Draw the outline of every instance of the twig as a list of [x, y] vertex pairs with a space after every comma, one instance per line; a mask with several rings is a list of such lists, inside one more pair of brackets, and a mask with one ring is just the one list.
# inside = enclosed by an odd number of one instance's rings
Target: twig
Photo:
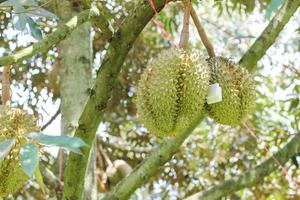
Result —
[[184, 11], [183, 26], [180, 39], [179, 46], [180, 48], [185, 49], [187, 46], [189, 38], [189, 22], [191, 7], [191, 2], [188, 0], [184, 2], [184, 7], [185, 7]]
[[103, 148], [101, 144], [97, 145], [99, 146], [99, 151], [104, 159], [108, 167], [109, 166], [113, 166], [113, 164], [108, 155], [107, 154], [107, 153], [104, 148]]
[[60, 113], [60, 108], [59, 108], [54, 115], [50, 118], [48, 122], [44, 124], [41, 128], [41, 131], [45, 130], [57, 117]]
[[10, 67], [8, 66], [4, 66], [3, 70], [2, 89], [2, 104], [5, 105], [9, 105], [10, 103]]
[[299, 77], [300, 77], [300, 70], [298, 70], [294, 67], [293, 67], [283, 64], [283, 67], [287, 69], [288, 69], [294, 73]]
[[63, 150], [61, 149], [59, 149], [59, 180], [62, 182], [64, 182], [64, 178], [65, 162], [65, 154]]
[[[152, 19], [152, 21], [157, 28], [159, 30], [160, 30], [163, 36], [173, 47], [177, 47], [177, 46], [174, 42], [174, 40], [172, 36], [164, 29], [164, 25], [158, 20], [157, 21], [158, 12], [156, 8], [155, 3], [154, 4], [153, 0], [148, 0], [149, 3], [154, 13], [154, 15]], [[165, 0], [164, 4], [166, 5], [168, 2], [168, 0]]]
[[197, 30], [201, 40], [203, 44], [207, 50], [209, 57], [215, 57], [215, 54], [213, 46], [209, 40], [205, 31], [201, 24], [201, 23], [193, 7], [191, 9], [191, 15]]
[[98, 136], [99, 143], [100, 142], [105, 146], [109, 147], [113, 149], [117, 149], [123, 151], [129, 152], [142, 153], [149, 153], [153, 150], [152, 148], [142, 147], [132, 147], [124, 142], [118, 141], [113, 143], [109, 142], [103, 140], [101, 136]]

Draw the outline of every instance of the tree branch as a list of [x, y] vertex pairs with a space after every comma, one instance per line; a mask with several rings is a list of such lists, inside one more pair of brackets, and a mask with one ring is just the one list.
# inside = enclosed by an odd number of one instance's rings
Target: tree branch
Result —
[[48, 122], [47, 122], [42, 126], [41, 127], [41, 131], [45, 130], [57, 117], [60, 113], [61, 112], [59, 107], [58, 109], [54, 115], [50, 118]]
[[[272, 172], [279, 168], [274, 161], [272, 157], [268, 159], [259, 165], [254, 168], [247, 171], [243, 174], [233, 178], [229, 180], [224, 181], [213, 187], [207, 190], [193, 195], [184, 200], [194, 200], [198, 199], [205, 200], [211, 200], [220, 199], [220, 198], [233, 193], [241, 189], [252, 186], [258, 182], [263, 180], [264, 177], [269, 175]], [[274, 156], [281, 164], [285, 163], [290, 159], [292, 155], [300, 151], [300, 134], [297, 134], [286, 146], [278, 151]]]
[[215, 54], [213, 46], [209, 40], [203, 27], [202, 26], [200, 21], [198, 17], [196, 12], [192, 6], [191, 11], [191, 15], [197, 30], [201, 40], [203, 44], [207, 50], [209, 57], [215, 57]]
[[267, 50], [275, 41], [281, 31], [296, 11], [297, 9], [300, 5], [300, 1], [298, 0], [286, 0], [285, 2], [280, 9], [273, 18], [268, 25], [254, 43], [248, 50], [240, 60], [239, 63], [250, 71], [255, 69], [257, 63], [263, 56]]
[[[77, 154], [71, 153], [70, 154], [65, 172], [65, 178], [64, 199], [82, 199], [84, 179], [86, 173], [87, 163], [92, 143], [95, 137], [95, 134], [99, 124], [102, 119], [106, 105], [111, 95], [112, 89], [116, 79], [120, 71], [122, 65], [126, 57], [134, 42], [145, 26], [150, 21], [154, 14], [153, 11], [147, 1], [139, 0], [135, 8], [127, 18], [123, 22], [119, 30], [114, 35], [112, 38], [102, 65], [97, 73], [97, 77], [92, 89], [93, 91], [89, 97], [78, 123], [78, 128], [76, 129], [75, 136], [82, 138], [89, 146], [82, 148], [83, 156]], [[159, 11], [164, 7], [165, 1], [161, 0], [156, 0], [154, 1], [157, 11]], [[74, 172], [76, 172], [76, 176], [74, 176]]]
[[104, 29], [109, 26], [107, 21], [97, 8], [93, 8], [88, 10], [83, 11], [77, 15], [73, 17], [65, 24], [61, 26], [54, 32], [46, 36], [45, 38], [38, 42], [30, 46], [20, 50], [15, 53], [11, 55], [5, 56], [0, 58], [0, 66], [9, 65], [20, 62], [24, 60], [41, 52], [45, 52], [55, 44], [56, 44], [67, 37], [73, 31], [82, 24], [91, 19], [93, 19], [95, 25], [101, 26], [100, 28]]
[[185, 140], [199, 124], [202, 120], [204, 116], [199, 116], [186, 130], [172, 138], [167, 138], [164, 143], [152, 152], [149, 157], [137, 166], [131, 174], [123, 179], [113, 188], [111, 192], [106, 195], [103, 200], [123, 200], [128, 199], [131, 194], [138, 188], [148, 181], [150, 177], [151, 177], [158, 173], [162, 166], [172, 158], [172, 157], [178, 150], [181, 145]]

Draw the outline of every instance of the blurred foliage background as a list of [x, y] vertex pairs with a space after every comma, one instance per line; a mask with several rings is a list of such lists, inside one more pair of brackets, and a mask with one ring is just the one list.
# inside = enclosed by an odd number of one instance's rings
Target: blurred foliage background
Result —
[[[293, 134], [299, 133], [300, 121], [300, 72], [300, 32], [300, 15], [299, 10], [281, 34], [277, 41], [258, 64], [257, 70], [254, 75], [257, 83], [257, 103], [255, 113], [247, 119], [248, 126], [257, 134], [259, 140], [254, 139], [244, 126], [234, 128], [219, 125], [208, 119], [202, 122], [181, 148], [179, 152], [161, 170], [160, 175], [151, 178], [147, 184], [135, 192], [131, 199], [180, 199], [206, 188], [226, 179], [233, 177], [258, 164], [271, 155], [263, 149], [267, 147], [274, 153], [286, 143]], [[133, 167], [140, 163], [154, 147], [162, 142], [162, 138], [157, 138], [150, 134], [137, 119], [135, 113], [135, 94], [140, 75], [150, 59], [156, 56], [163, 49], [171, 46], [153, 23], [149, 23], [135, 43], [126, 60], [113, 91], [104, 119], [98, 130], [97, 161], [98, 190], [100, 194], [109, 190], [112, 184], [107, 177], [107, 168], [114, 160], [123, 160]], [[200, 1], [194, 0], [193, 4], [197, 7], [197, 12], [215, 48], [217, 55], [227, 56], [236, 62], [246, 51], [267, 24], [282, 1], [260, 0], [232, 0]], [[58, 74], [58, 66], [55, 61], [58, 56], [56, 46], [52, 49], [13, 66], [11, 73], [12, 104], [38, 116], [41, 126], [47, 123], [59, 108], [60, 98], [59, 84], [62, 78]], [[284, 175], [280, 168], [255, 186], [240, 191], [229, 197], [229, 199], [298, 199], [300, 191], [293, 183], [300, 182], [300, 171], [292, 160], [286, 166], [289, 176]], [[0, 10], [0, 56], [14, 52], [36, 41], [28, 29], [21, 31], [16, 30], [12, 22], [14, 14], [8, 10]], [[182, 13], [182, 6], [178, 3], [172, 3], [157, 17], [177, 43], [181, 29]], [[121, 22], [134, 6], [136, 1], [109, 0], [100, 2], [107, 9], [105, 14], [114, 29], [118, 28]], [[47, 194], [43, 195], [34, 181], [30, 181], [19, 193], [6, 199], [55, 199], [61, 191], [56, 187], [48, 187]], [[107, 42], [102, 40], [101, 32], [93, 29], [94, 75], [102, 62], [107, 48]], [[58, 19], [33, 16], [34, 20], [44, 35], [56, 30]], [[43, 157], [43, 164], [57, 174], [56, 154], [50, 150]], [[204, 49], [198, 37], [192, 22], [190, 48]], [[54, 13], [52, 2], [38, 1], [39, 5]], [[44, 129], [56, 130], [56, 134], [60, 133], [59, 123], [53, 123]], [[53, 121], [59, 121], [59, 117]]]

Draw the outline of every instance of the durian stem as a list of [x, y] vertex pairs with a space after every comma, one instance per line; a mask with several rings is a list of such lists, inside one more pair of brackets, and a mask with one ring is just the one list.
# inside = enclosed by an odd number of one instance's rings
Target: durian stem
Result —
[[10, 103], [10, 67], [8, 66], [4, 66], [3, 70], [2, 89], [2, 104], [5, 105], [9, 105]]
[[201, 40], [207, 51], [210, 58], [215, 57], [215, 54], [213, 46], [211, 42], [210, 42], [204, 29], [193, 7], [191, 7], [191, 9], [190, 13], [195, 25]]
[[191, 2], [188, 0], [184, 2], [184, 6], [185, 8], [184, 12], [183, 27], [181, 33], [180, 41], [179, 43], [179, 47], [183, 49], [186, 49], [188, 43], [189, 37], [189, 22], [191, 7]]

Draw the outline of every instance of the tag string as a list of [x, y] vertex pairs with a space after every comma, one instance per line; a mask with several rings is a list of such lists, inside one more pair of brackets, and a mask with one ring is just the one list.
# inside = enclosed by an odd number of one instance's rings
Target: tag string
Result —
[[[152, 19], [152, 21], [157, 28], [157, 29], [161, 31], [163, 36], [173, 47], [177, 47], [177, 46], [174, 42], [174, 40], [170, 34], [165, 30], [163, 25], [158, 19], [157, 21], [158, 12], [154, 3], [153, 0], [148, 0], [149, 3], [154, 13], [154, 15]], [[168, 0], [164, 0], [164, 5], [165, 7], [168, 2]]]

